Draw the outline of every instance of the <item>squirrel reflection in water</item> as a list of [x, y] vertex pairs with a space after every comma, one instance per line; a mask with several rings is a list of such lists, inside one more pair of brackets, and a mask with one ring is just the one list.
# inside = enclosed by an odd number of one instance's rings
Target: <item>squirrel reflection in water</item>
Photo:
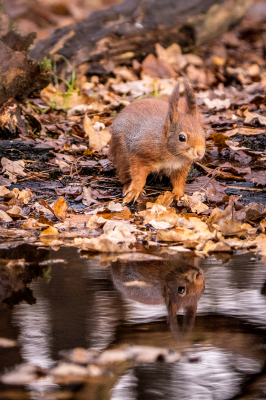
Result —
[[177, 337], [178, 331], [177, 315], [178, 310], [183, 309], [185, 313], [183, 324], [183, 330], [184, 334], [188, 333], [193, 327], [197, 309], [197, 304], [204, 291], [205, 283], [203, 272], [199, 267], [195, 265], [197, 260], [190, 253], [176, 255], [171, 259], [147, 261], [143, 262], [131, 261], [133, 262], [116, 262], [112, 264], [111, 270], [114, 283], [117, 289], [127, 298], [148, 305], [153, 305], [166, 304], [168, 315], [168, 322], [174, 337]]

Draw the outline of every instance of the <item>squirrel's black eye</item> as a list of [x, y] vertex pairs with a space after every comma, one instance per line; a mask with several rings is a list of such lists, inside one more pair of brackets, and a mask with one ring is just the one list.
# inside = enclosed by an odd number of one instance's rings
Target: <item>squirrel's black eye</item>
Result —
[[178, 287], [178, 292], [179, 294], [183, 294], [185, 291], [185, 287], [181, 286]]
[[184, 142], [186, 141], [186, 137], [182, 134], [180, 134], [179, 137], [179, 141]]

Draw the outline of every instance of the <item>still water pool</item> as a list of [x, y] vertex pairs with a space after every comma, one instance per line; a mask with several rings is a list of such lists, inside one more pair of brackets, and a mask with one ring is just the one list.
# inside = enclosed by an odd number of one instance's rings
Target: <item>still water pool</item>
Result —
[[[0, 375], [4, 374], [21, 363], [30, 363], [49, 371], [62, 357], [62, 352], [79, 347], [100, 350], [119, 347], [124, 344], [166, 347], [179, 351], [182, 355], [180, 361], [171, 363], [158, 362], [148, 363], [121, 363], [107, 375], [81, 384], [69, 385], [58, 385], [49, 375], [24, 385], [0, 383], [0, 399], [22, 399], [133, 400], [190, 399], [215, 400], [238, 399], [266, 399], [266, 267], [264, 261], [254, 257], [251, 253], [227, 256], [223, 255], [206, 259], [198, 259], [191, 253], [160, 254], [163, 260], [144, 261], [116, 261], [114, 256], [103, 257], [80, 253], [75, 247], [63, 247], [56, 251], [29, 245], [23, 245], [6, 250], [0, 249], [0, 337], [17, 341], [18, 346], [7, 348], [0, 347]], [[180, 303], [188, 310], [187, 317], [181, 309], [178, 313], [178, 329], [170, 314], [175, 313]], [[186, 293], [177, 294], [184, 286]], [[183, 335], [183, 329], [190, 331], [187, 335]], [[167, 313], [170, 320], [170, 327], [167, 323]]]

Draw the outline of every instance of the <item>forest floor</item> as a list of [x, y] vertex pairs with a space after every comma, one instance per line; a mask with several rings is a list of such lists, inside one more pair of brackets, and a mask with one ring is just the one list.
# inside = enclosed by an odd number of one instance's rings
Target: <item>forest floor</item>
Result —
[[[149, 54], [141, 63], [135, 60], [129, 65], [113, 66], [108, 73], [93, 72], [86, 64], [74, 71], [66, 59], [70, 80], [58, 76], [53, 65], [53, 82], [41, 92], [40, 98], [30, 98], [21, 105], [25, 125], [16, 126], [16, 137], [11, 142], [7, 132], [2, 128], [0, 153], [2, 168], [0, 179], [0, 205], [1, 241], [26, 241], [56, 248], [62, 245], [73, 244], [91, 252], [116, 253], [126, 252], [128, 258], [149, 256], [139, 254], [140, 250], [145, 253], [155, 246], [161, 247], [163, 252], [194, 250], [198, 256], [205, 257], [212, 253], [232, 253], [238, 250], [251, 250], [261, 255], [266, 255], [266, 197], [266, 178], [265, 174], [266, 144], [265, 128], [266, 124], [266, 76], [265, 53], [266, 17], [264, 4], [253, 7], [253, 19], [248, 16], [236, 28], [209, 44], [196, 49], [194, 54], [182, 54], [180, 47], [175, 43], [166, 49], [157, 44], [156, 56]], [[127, 206], [123, 205], [121, 185], [108, 158], [109, 127], [114, 119], [125, 106], [138, 99], [147, 97], [167, 100], [178, 80], [182, 81], [183, 77], [187, 78], [194, 88], [198, 104], [205, 126], [207, 145], [204, 159], [194, 164], [188, 176], [184, 198], [177, 203], [173, 201], [170, 184], [167, 178], [149, 177], [144, 191], [136, 203]]]

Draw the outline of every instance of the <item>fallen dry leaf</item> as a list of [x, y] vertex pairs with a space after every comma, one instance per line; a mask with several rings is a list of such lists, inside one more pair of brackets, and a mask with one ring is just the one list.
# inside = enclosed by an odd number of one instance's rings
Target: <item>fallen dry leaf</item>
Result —
[[168, 62], [162, 59], [158, 59], [152, 54], [150, 54], [143, 60], [142, 65], [142, 69], [143, 73], [142, 76], [145, 80], [145, 75], [148, 75], [149, 77], [165, 79], [173, 78], [176, 76], [176, 72], [174, 70]]
[[54, 227], [51, 227], [50, 225], [50, 227], [46, 229], [40, 233], [40, 236], [58, 236], [59, 234], [58, 230]]
[[263, 204], [254, 202], [252, 202], [243, 209], [242, 211], [246, 213], [245, 220], [245, 222], [252, 221], [257, 221], [263, 218], [266, 214], [266, 208]]
[[79, 185], [75, 186], [69, 185], [63, 188], [55, 188], [55, 190], [58, 195], [62, 195], [64, 194], [70, 196], [77, 196], [81, 194], [82, 192], [82, 187]]
[[59, 167], [61, 171], [62, 170], [63, 173], [69, 172], [71, 168], [71, 166], [65, 162], [66, 161], [56, 159], [55, 162]]
[[25, 176], [26, 174], [24, 171], [25, 164], [23, 160], [13, 161], [10, 160], [4, 157], [1, 160], [2, 167], [3, 167], [2, 171], [5, 172], [5, 171], [8, 172], [15, 173], [19, 175]]
[[129, 246], [136, 243], [136, 236], [132, 233], [132, 229], [135, 230], [137, 229], [133, 226], [131, 227], [130, 225], [119, 221], [107, 221], [104, 227], [104, 231], [105, 233], [96, 238], [89, 238], [91, 239], [83, 238], [75, 238], [73, 242], [77, 245], [82, 246], [83, 249], [96, 251], [103, 252], [123, 252], [132, 251]]
[[84, 129], [86, 133], [85, 137], [89, 137], [89, 148], [93, 151], [99, 151], [101, 150], [107, 145], [111, 138], [111, 134], [109, 132], [107, 128], [99, 129], [100, 130], [95, 130], [94, 126], [95, 126], [91, 121], [89, 117], [86, 115], [84, 119]]
[[205, 97], [204, 102], [210, 110], [211, 109], [215, 109], [220, 110], [229, 108], [231, 103], [229, 99], [222, 100], [217, 98], [213, 100], [208, 99], [210, 98], [206, 98]]
[[24, 190], [20, 191], [16, 188], [14, 188], [12, 192], [14, 194], [16, 198], [21, 199], [23, 200], [23, 204], [28, 204], [32, 195], [32, 194], [31, 190], [27, 188], [28, 189], [22, 189]]
[[261, 171], [263, 172], [252, 172], [252, 176], [251, 180], [256, 186], [260, 186], [262, 187], [266, 186], [266, 179], [265, 172]]
[[11, 209], [7, 210], [7, 213], [11, 216], [13, 216], [22, 215], [22, 211], [21, 207], [17, 206], [13, 206]]
[[209, 207], [205, 204], [202, 202], [206, 200], [206, 196], [204, 192], [204, 194], [199, 192], [194, 192], [192, 196], [188, 197], [188, 202], [192, 212], [197, 213], [201, 213], [209, 209]]
[[223, 236], [232, 236], [245, 237], [247, 233], [247, 230], [242, 228], [242, 226], [240, 222], [229, 219], [222, 219], [219, 224], [218, 227], [219, 231], [221, 232]]
[[11, 217], [4, 211], [2, 210], [0, 210], [0, 220], [3, 221], [7, 222], [11, 222], [13, 221]]
[[213, 209], [211, 214], [208, 220], [209, 223], [212, 224], [218, 221], [222, 216], [222, 211], [217, 207]]
[[100, 217], [98, 217], [98, 223], [104, 223], [103, 229], [105, 233], [111, 233], [115, 230], [123, 232], [127, 232], [126, 231], [131, 233], [133, 232], [141, 234], [145, 234], [143, 232], [137, 229], [135, 225], [130, 223], [126, 221], [112, 220], [105, 220], [104, 218]]
[[245, 114], [245, 118], [244, 122], [248, 124], [249, 123], [254, 119], [257, 119], [259, 121], [260, 125], [266, 125], [266, 117], [259, 114], [248, 112], [250, 111], [246, 111]]
[[30, 229], [39, 228], [48, 227], [49, 225], [41, 223], [36, 220], [32, 218], [30, 218], [20, 226], [22, 227], [20, 228], [26, 229]]
[[151, 203], [147, 203], [146, 205], [148, 208], [151, 204], [152, 206], [146, 210], [142, 211], [139, 212], [138, 215], [144, 217], [143, 225], [149, 224], [152, 221], [156, 221], [154, 222], [159, 223], [161, 222], [169, 224], [168, 227], [173, 227], [176, 225], [179, 218], [175, 210], [170, 208], [166, 209], [166, 207], [159, 205]]
[[180, 245], [178, 246], [170, 246], [169, 245], [168, 250], [172, 251], [181, 252], [190, 252], [190, 249], [183, 247], [185, 246]]
[[54, 204], [53, 206], [53, 210], [55, 215], [60, 221], [64, 221], [66, 219], [68, 210], [68, 206], [63, 196], [60, 196]]
[[40, 202], [35, 202], [33, 205], [33, 207], [36, 211], [37, 212], [41, 214], [45, 214], [49, 216], [54, 216], [54, 212], [52, 208], [48, 205], [49, 204], [42, 199], [41, 200], [41, 204], [38, 203]]
[[266, 227], [266, 220], [262, 220], [261, 222], [260, 220], [260, 227], [262, 228], [262, 232], [265, 233]]
[[[154, 81], [151, 77], [150, 80], [145, 78], [145, 80], [141, 80], [137, 81], [124, 83], [120, 84], [113, 84], [112, 87], [115, 92], [120, 94], [124, 94], [131, 93], [134, 98], [136, 97], [143, 96], [141, 95], [152, 93], [154, 90]], [[171, 89], [173, 88], [171, 85]]]
[[115, 252], [121, 252], [130, 251], [129, 246], [130, 244], [135, 243], [136, 239], [135, 239], [134, 235], [131, 235], [130, 241], [128, 236], [126, 239], [122, 233], [116, 233], [115, 236], [107, 234], [100, 235], [98, 238], [84, 239], [74, 238], [74, 244], [78, 246], [82, 246], [82, 249], [87, 250], [110, 253]]
[[17, 181], [16, 175], [25, 176], [26, 174], [24, 171], [25, 164], [23, 160], [13, 161], [10, 160], [4, 157], [1, 160], [2, 167], [2, 172], [8, 175], [10, 180], [12, 180], [15, 184]]
[[238, 238], [228, 238], [224, 240], [224, 243], [227, 243], [231, 248], [236, 250], [241, 249], [247, 249], [254, 248], [254, 250], [257, 246], [258, 245], [254, 242], [256, 241], [245, 240], [241, 240]]
[[123, 211], [124, 208], [121, 203], [116, 203], [113, 201], [109, 203], [107, 207], [110, 211], [116, 212], [120, 212]]
[[185, 228], [174, 228], [174, 229], [166, 231], [159, 231], [157, 234], [157, 240], [160, 241], [180, 242], [182, 242], [188, 240], [195, 240], [197, 239], [197, 235], [192, 231]]
[[231, 253], [232, 251], [231, 247], [228, 243], [224, 242], [222, 242], [214, 243], [214, 242], [210, 240], [205, 245], [203, 249], [203, 253], [223, 252], [226, 252]]
[[159, 59], [165, 61], [171, 65], [174, 66], [181, 68], [185, 67], [186, 63], [187, 62], [183, 59], [181, 47], [178, 44], [174, 43], [166, 49], [164, 49], [158, 42], [155, 46], [156, 52]]
[[170, 223], [163, 221], [155, 221], [154, 219], [150, 221], [149, 220], [149, 224], [152, 226], [156, 229], [169, 229], [171, 227]]
[[174, 196], [172, 192], [168, 191], [165, 191], [163, 195], [159, 195], [155, 202], [156, 205], [160, 205], [165, 207], [169, 207], [173, 201]]
[[8, 189], [4, 186], [0, 186], [0, 197], [4, 197], [6, 195], [10, 193], [10, 190]]
[[90, 206], [92, 204], [98, 204], [99, 202], [93, 198], [92, 199], [93, 192], [91, 188], [89, 187], [84, 186], [83, 189], [82, 196], [83, 200], [82, 201], [84, 205]]

